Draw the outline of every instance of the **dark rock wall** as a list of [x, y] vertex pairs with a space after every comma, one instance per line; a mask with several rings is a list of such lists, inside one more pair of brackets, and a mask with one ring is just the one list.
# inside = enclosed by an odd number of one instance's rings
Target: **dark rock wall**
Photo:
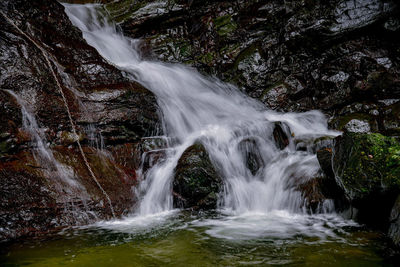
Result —
[[[99, 183], [110, 198], [117, 216], [128, 213], [133, 207], [136, 200], [131, 188], [137, 183], [136, 170], [140, 163], [140, 154], [139, 145], [143, 136], [160, 134], [157, 105], [154, 95], [146, 89], [128, 80], [123, 73], [107, 63], [82, 37], [82, 33], [70, 23], [62, 5], [53, 0], [37, 1], [0, 1], [0, 95], [0, 238], [1, 240], [27, 235], [35, 235], [61, 226], [83, 224], [111, 217], [111, 211], [105, 195], [94, 180], [85, 164], [76, 142], [77, 139], [81, 142], [85, 156]], [[64, 166], [76, 182], [84, 187], [72, 189], [60, 182], [60, 174], [51, 167], [41, 165], [37, 158], [37, 147], [29, 133], [23, 128], [22, 121], [21, 106], [7, 90], [12, 91], [25, 101], [27, 108], [35, 117], [56, 160]], [[77, 138], [73, 134], [72, 126], [67, 114], [67, 109], [63, 101], [61, 92], [65, 95], [78, 134]], [[103, 136], [105, 148], [101, 148], [99, 132]], [[133, 159], [128, 162], [123, 160], [128, 157]], [[61, 86], [61, 91], [57, 84], [56, 78]]]
[[354, 118], [362, 117], [372, 123], [371, 127], [382, 133], [399, 134], [399, 112], [391, 108], [395, 104], [381, 101], [387, 99], [400, 98], [399, 68], [400, 20], [399, 6], [393, 1], [376, 0], [360, 1], [261, 1], [163, 1], [156, 4], [152, 1], [136, 1], [122, 0], [106, 5], [112, 16], [120, 21], [120, 25], [125, 34], [137, 38], [143, 38], [143, 56], [173, 62], [181, 62], [194, 66], [204, 72], [216, 75], [226, 81], [236, 84], [251, 96], [260, 99], [270, 108], [283, 111], [302, 111], [319, 108], [336, 119], [331, 121], [332, 127], [339, 128]]

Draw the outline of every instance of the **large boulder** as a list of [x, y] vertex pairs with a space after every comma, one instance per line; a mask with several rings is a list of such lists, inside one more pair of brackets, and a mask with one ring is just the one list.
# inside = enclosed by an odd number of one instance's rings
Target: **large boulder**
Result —
[[178, 162], [175, 171], [175, 177], [173, 182], [174, 202], [174, 206], [183, 208], [202, 209], [209, 209], [216, 208], [217, 205], [218, 195], [221, 189], [222, 181], [211, 161], [208, 154], [203, 145], [199, 144], [194, 144], [185, 150]]
[[359, 219], [363, 221], [371, 223], [381, 227], [386, 227], [388, 222], [389, 214], [395, 198], [400, 191], [400, 143], [396, 138], [388, 137], [375, 133], [352, 133], [346, 132], [343, 136], [336, 138], [335, 151], [333, 162], [333, 166], [338, 184], [342, 187], [350, 203], [359, 210]]

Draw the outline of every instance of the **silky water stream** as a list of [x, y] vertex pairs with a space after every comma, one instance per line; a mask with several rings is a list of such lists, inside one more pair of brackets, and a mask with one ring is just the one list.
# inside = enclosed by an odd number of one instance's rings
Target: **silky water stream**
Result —
[[[1, 261], [10, 265], [27, 264], [43, 266], [73, 265], [82, 266], [190, 266], [279, 265], [283, 264], [302, 265], [306, 264], [318, 266], [322, 264], [357, 266], [390, 264], [383, 255], [387, 252], [385, 242], [380, 234], [366, 229], [334, 211], [333, 201], [327, 200], [318, 207], [314, 214], [305, 209], [305, 200], [296, 188], [297, 182], [304, 182], [319, 174], [319, 164], [312, 147], [298, 152], [295, 140], [306, 140], [310, 145], [317, 139], [334, 137], [341, 133], [327, 129], [326, 118], [318, 110], [301, 113], [279, 113], [266, 109], [262, 104], [246, 96], [235, 87], [214, 78], [203, 76], [194, 69], [182, 65], [143, 60], [137, 52], [138, 41], [123, 36], [114, 25], [101, 16], [101, 5], [64, 5], [71, 22], [82, 31], [85, 39], [108, 61], [154, 93], [162, 113], [164, 132], [172, 142], [168, 150], [166, 160], [154, 166], [143, 175], [142, 181], [136, 191], [140, 201], [135, 213], [125, 219], [102, 222], [82, 228], [67, 229], [43, 242], [31, 242], [7, 247], [1, 254]], [[224, 182], [219, 198], [218, 208], [214, 211], [195, 213], [173, 209], [172, 186], [174, 169], [183, 151], [197, 141], [204, 145]], [[248, 169], [241, 144], [248, 140], [254, 143], [263, 166], [253, 173]], [[288, 146], [282, 150], [277, 145], [272, 132], [278, 122], [289, 137]]]

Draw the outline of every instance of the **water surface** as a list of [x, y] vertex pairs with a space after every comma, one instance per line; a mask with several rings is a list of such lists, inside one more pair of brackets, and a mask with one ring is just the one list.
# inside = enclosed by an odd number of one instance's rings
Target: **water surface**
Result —
[[45, 240], [29, 241], [3, 247], [0, 260], [4, 266], [120, 266], [229, 266], [248, 265], [263, 266], [267, 265], [350, 266], [396, 266], [386, 258], [388, 247], [379, 233], [366, 230], [353, 222], [344, 220], [337, 216], [319, 215], [313, 216], [295, 215], [282, 211], [278, 211], [267, 214], [250, 214], [235, 216], [218, 213], [194, 214], [174, 210], [160, 214], [129, 218], [108, 222], [102, 222], [86, 227], [67, 229]]

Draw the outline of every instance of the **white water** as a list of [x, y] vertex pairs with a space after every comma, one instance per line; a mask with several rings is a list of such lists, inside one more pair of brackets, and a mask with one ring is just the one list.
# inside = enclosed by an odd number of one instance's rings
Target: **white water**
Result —
[[58, 190], [63, 190], [71, 193], [72, 192], [79, 193], [81, 195], [87, 195], [85, 188], [77, 181], [75, 179], [73, 170], [62, 164], [56, 160], [52, 151], [47, 144], [44, 132], [44, 129], [40, 128], [33, 113], [29, 111], [28, 105], [24, 100], [11, 90], [6, 90], [9, 94], [13, 96], [21, 107], [23, 129], [29, 134], [32, 140], [32, 144], [34, 147], [34, 155], [35, 159], [39, 165], [55, 183], [60, 186]]
[[[289, 213], [300, 212], [304, 200], [301, 195], [295, 188], [298, 183], [306, 181], [317, 174], [319, 166], [316, 156], [307, 152], [296, 151], [292, 136], [297, 138], [306, 137], [311, 140], [324, 136], [337, 136], [338, 132], [328, 130], [326, 120], [322, 113], [315, 111], [303, 113], [289, 113], [283, 114], [268, 110], [259, 102], [246, 96], [235, 87], [213, 78], [205, 77], [193, 69], [182, 65], [142, 60], [136, 49], [139, 41], [128, 38], [118, 32], [114, 24], [109, 23], [98, 15], [99, 5], [65, 5], [66, 11], [73, 24], [80, 28], [86, 41], [98, 50], [100, 54], [112, 64], [124, 71], [155, 94], [162, 112], [164, 129], [167, 135], [177, 142], [169, 153], [166, 161], [153, 167], [147, 174], [139, 189], [143, 194], [137, 214], [144, 216], [167, 211], [173, 208], [171, 189], [174, 168], [185, 149], [197, 141], [204, 144], [213, 162], [224, 180], [224, 189], [221, 195], [220, 207], [231, 214], [241, 215], [251, 213], [269, 214], [281, 210]], [[239, 144], [245, 139], [254, 141], [265, 166], [253, 175], [246, 166], [243, 149]], [[286, 131], [291, 140], [289, 146], [282, 151], [277, 148], [272, 134], [275, 122], [283, 122], [291, 129]]]

